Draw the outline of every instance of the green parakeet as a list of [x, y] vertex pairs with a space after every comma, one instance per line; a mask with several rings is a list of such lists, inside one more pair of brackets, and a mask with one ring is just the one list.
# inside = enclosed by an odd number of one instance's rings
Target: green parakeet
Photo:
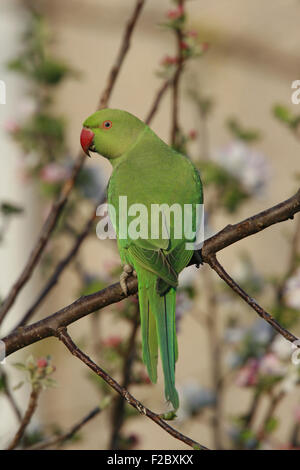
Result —
[[[188, 231], [196, 228], [196, 206], [203, 203], [202, 185], [198, 172], [189, 159], [176, 151], [165, 143], [143, 122], [131, 114], [121, 110], [103, 109], [93, 114], [85, 120], [81, 134], [81, 144], [86, 154], [90, 151], [96, 152], [109, 159], [114, 168], [108, 186], [108, 195], [109, 211], [117, 236], [118, 247], [122, 263], [130, 266], [135, 270], [138, 281], [138, 291], [141, 322], [143, 358], [150, 378], [154, 384], [157, 380], [158, 346], [160, 350], [165, 382], [165, 396], [176, 410], [179, 406], [178, 394], [175, 387], [175, 365], [178, 355], [175, 318], [176, 290], [178, 283], [178, 275], [188, 264], [193, 254], [191, 244], [187, 247], [186, 242], [194, 239], [187, 240], [186, 231], [178, 232], [177, 225], [188, 225], [183, 221], [184, 205], [191, 208]], [[152, 209], [162, 208], [158, 219], [153, 220]], [[124, 201], [126, 196], [126, 211], [120, 204], [120, 200]], [[110, 207], [115, 207], [115, 214], [111, 213]], [[167, 208], [171, 208], [168, 221]], [[142, 215], [144, 224], [141, 229]], [[141, 217], [137, 219], [137, 212]]]

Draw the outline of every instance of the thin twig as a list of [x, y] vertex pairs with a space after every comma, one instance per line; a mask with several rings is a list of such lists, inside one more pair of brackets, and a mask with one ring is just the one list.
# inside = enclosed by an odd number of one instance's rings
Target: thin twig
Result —
[[286, 272], [282, 280], [279, 284], [276, 289], [276, 295], [278, 304], [281, 305], [283, 304], [283, 298], [286, 281], [294, 272], [299, 265], [298, 254], [299, 249], [300, 231], [300, 217], [298, 214], [295, 225], [295, 229], [290, 247], [290, 252]]
[[169, 87], [173, 82], [175, 78], [171, 78], [164, 81], [158, 90], [156, 94], [152, 105], [145, 119], [145, 124], [149, 125], [157, 111], [160, 103], [164, 95]]
[[[204, 261], [208, 259], [209, 255], [217, 252], [244, 238], [259, 232], [273, 225], [289, 219], [293, 219], [295, 214], [300, 211], [300, 188], [291, 198], [290, 198], [268, 209], [261, 212], [238, 223], [233, 225], [228, 225], [220, 232], [206, 240], [201, 251], [201, 255]], [[191, 264], [194, 264], [193, 259]]]
[[267, 433], [267, 428], [271, 418], [272, 418], [277, 407], [285, 396], [286, 392], [282, 390], [276, 394], [272, 397], [268, 408], [262, 424], [260, 429], [258, 432], [258, 437], [261, 442], [265, 437]]
[[129, 49], [132, 33], [139, 16], [143, 7], [145, 3], [145, 0], [137, 0], [133, 13], [130, 19], [127, 24], [123, 37], [120, 49], [118, 53], [117, 58], [110, 72], [108, 79], [107, 85], [100, 99], [99, 105], [99, 109], [106, 108], [116, 80], [125, 57]]
[[[174, 77], [172, 84], [172, 119], [171, 138], [171, 142], [174, 147], [178, 144], [178, 136], [180, 131], [179, 122], [179, 85], [184, 65], [184, 58], [182, 46], [183, 38], [183, 33], [181, 27], [175, 29], [176, 36], [177, 50], [177, 62], [176, 69]], [[182, 7], [184, 15], [185, 0], [179, 0], [178, 7]]]
[[275, 330], [290, 342], [294, 342], [299, 339], [283, 327], [267, 312], [252, 298], [233, 280], [223, 267], [218, 261], [215, 255], [211, 255], [208, 260], [208, 263], [214, 271], [218, 274], [220, 278], [224, 280], [229, 287], [234, 291], [250, 306], [258, 313], [258, 315], [271, 325]]
[[[136, 304], [136, 310], [135, 315], [132, 321], [132, 327], [128, 343], [126, 354], [123, 362], [122, 381], [122, 388], [128, 389], [130, 384], [132, 368], [134, 360], [136, 346], [135, 342], [138, 329], [139, 325], [139, 311], [138, 304]], [[116, 401], [113, 412], [113, 426], [111, 438], [109, 448], [113, 450], [119, 449], [118, 448], [120, 433], [121, 429], [124, 422], [125, 404], [125, 400], [120, 396]]]
[[169, 425], [158, 415], [147, 408], [130, 394], [127, 390], [118, 383], [101, 368], [96, 364], [84, 353], [80, 350], [72, 340], [65, 328], [58, 330], [56, 335], [65, 345], [70, 352], [84, 363], [107, 383], [111, 387], [118, 393], [133, 407], [142, 415], [146, 416], [156, 423], [158, 425], [175, 438], [195, 449], [204, 450], [209, 450], [197, 442], [182, 434]]
[[7, 450], [13, 450], [19, 443], [23, 436], [24, 432], [30, 421], [34, 413], [37, 406], [38, 400], [39, 395], [41, 390], [40, 388], [33, 387], [31, 393], [29, 401], [28, 407], [25, 414], [20, 426], [16, 434], [11, 443], [8, 447]]
[[[73, 188], [77, 177], [82, 167], [86, 157], [84, 153], [80, 152], [74, 164], [70, 178], [65, 183], [57, 200], [53, 205], [49, 214], [42, 228], [37, 241], [31, 253], [21, 274], [12, 287], [9, 293], [3, 302], [0, 308], [0, 325], [7, 313], [16, 300], [23, 287], [28, 281], [38, 263], [52, 233], [57, 224], [60, 215], [68, 199], [69, 195]], [[98, 108], [106, 107], [125, 57], [129, 49], [132, 34], [145, 0], [137, 0], [133, 13], [126, 27], [116, 62], [113, 66], [109, 74], [108, 83], [101, 96]]]
[[8, 400], [16, 416], [17, 420], [21, 423], [22, 419], [22, 416], [19, 408], [16, 402], [12, 393], [11, 393], [6, 372], [5, 372], [3, 366], [1, 369], [1, 373], [0, 378], [2, 379], [4, 390], [3, 388], [4, 393]]
[[48, 295], [52, 289], [57, 283], [61, 275], [65, 269], [70, 263], [77, 254], [83, 242], [87, 237], [90, 233], [91, 229], [93, 226], [96, 216], [96, 208], [101, 202], [99, 201], [96, 206], [93, 210], [91, 215], [83, 229], [77, 237], [73, 245], [65, 257], [59, 262], [54, 271], [52, 275], [47, 282], [34, 302], [24, 315], [18, 324], [16, 328], [24, 325], [31, 319], [33, 315]]
[[222, 449], [222, 431], [221, 427], [222, 421], [222, 413], [223, 409], [222, 404], [222, 393], [223, 383], [221, 380], [222, 375], [221, 366], [221, 361], [222, 353], [221, 342], [219, 338], [218, 312], [217, 299], [214, 285], [211, 278], [212, 272], [208, 269], [203, 271], [203, 274], [205, 290], [207, 297], [207, 304], [208, 312], [206, 316], [206, 321], [208, 330], [211, 361], [211, 369], [213, 388], [215, 393], [214, 416], [213, 414], [212, 424], [215, 449], [220, 450]]
[[59, 436], [54, 436], [47, 439], [32, 446], [26, 448], [26, 450], [40, 450], [45, 449], [51, 447], [56, 447], [60, 446], [69, 440], [73, 438], [76, 433], [86, 424], [98, 415], [102, 410], [101, 408], [97, 406], [82, 419], [79, 422], [72, 426], [70, 430]]
[[21, 274], [13, 285], [7, 296], [4, 300], [0, 308], [0, 324], [1, 324], [10, 308], [12, 307], [22, 289], [31, 277], [34, 270], [40, 259], [42, 254], [55, 227], [62, 211], [66, 203], [70, 193], [74, 185], [78, 174], [82, 167], [85, 157], [84, 153], [80, 153], [73, 167], [71, 177], [66, 181], [58, 198], [53, 205], [49, 214], [41, 230], [36, 243], [31, 253]]

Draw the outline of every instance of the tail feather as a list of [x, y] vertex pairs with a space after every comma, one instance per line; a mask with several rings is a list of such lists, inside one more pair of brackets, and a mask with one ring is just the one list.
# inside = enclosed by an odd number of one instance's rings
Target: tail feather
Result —
[[175, 387], [175, 365], [178, 355], [175, 321], [175, 311], [176, 289], [172, 288], [162, 296], [157, 292], [156, 285], [157, 277], [152, 273], [143, 269], [136, 269], [138, 277], [139, 291], [139, 299], [141, 318], [143, 353], [143, 360], [147, 367], [148, 373], [152, 382], [156, 382], [157, 378], [157, 367], [158, 345], [159, 345], [165, 381], [165, 395], [167, 400], [171, 402], [176, 410], [179, 406], [179, 401], [178, 394]]
[[142, 338], [143, 361], [147, 367], [148, 372], [150, 380], [154, 383], [156, 383], [157, 379], [158, 344], [157, 339], [156, 322], [155, 318], [150, 308], [150, 304], [148, 298], [147, 289], [143, 284], [139, 289], [139, 299], [141, 320]]
[[167, 400], [171, 402], [175, 409], [178, 409], [179, 405], [179, 401], [178, 394], [175, 387], [175, 365], [177, 353], [177, 343], [174, 325], [175, 318], [174, 318], [176, 294], [176, 290], [172, 287], [170, 291], [163, 296], [158, 295], [156, 292], [152, 293], [150, 300], [151, 305], [151, 299], [155, 306], [154, 308], [161, 356], [165, 382], [165, 395]]

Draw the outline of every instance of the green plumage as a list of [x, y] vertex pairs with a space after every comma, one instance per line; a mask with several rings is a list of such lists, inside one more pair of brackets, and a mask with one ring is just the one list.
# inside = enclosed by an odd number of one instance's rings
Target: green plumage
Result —
[[[189, 159], [174, 150], [166, 144], [146, 125], [134, 116], [124, 111], [105, 109], [94, 114], [85, 121], [84, 126], [95, 133], [92, 149], [110, 159], [113, 166], [113, 170], [108, 189], [108, 201], [116, 210], [115, 228], [118, 238], [118, 246], [122, 262], [133, 266], [137, 274], [143, 350], [143, 360], [146, 365], [151, 382], [157, 382], [157, 361], [159, 348], [161, 356], [165, 381], [165, 397], [177, 409], [179, 405], [178, 395], [175, 386], [175, 364], [178, 354], [175, 319], [176, 289], [178, 282], [178, 275], [189, 262], [193, 253], [193, 249], [186, 249], [186, 236], [183, 232], [180, 237], [175, 236], [175, 224], [177, 219], [171, 214], [168, 238], [164, 238], [163, 231], [167, 223], [167, 212], [163, 209], [158, 223], [154, 224], [151, 211], [154, 205], [175, 205], [184, 213], [184, 204], [190, 204], [192, 208], [191, 228], [196, 229], [196, 205], [202, 203], [202, 187], [199, 174]], [[148, 211], [146, 234], [144, 230], [141, 238], [134, 239], [129, 232], [121, 238], [119, 217], [125, 214], [119, 214], [119, 196], [126, 196], [128, 209], [135, 204], [142, 204]], [[128, 214], [127, 229], [129, 229], [139, 212]], [[107, 120], [113, 124], [109, 130], [103, 129], [103, 123]], [[153, 236], [153, 230], [157, 236]]]

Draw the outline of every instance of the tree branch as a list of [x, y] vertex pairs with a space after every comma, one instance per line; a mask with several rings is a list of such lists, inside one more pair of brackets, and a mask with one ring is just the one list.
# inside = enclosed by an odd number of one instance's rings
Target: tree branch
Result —
[[4, 387], [3, 391], [9, 402], [12, 408], [19, 423], [21, 423], [22, 419], [22, 416], [19, 408], [12, 393], [11, 393], [6, 372], [5, 372], [3, 367], [1, 367], [1, 373], [0, 377], [3, 383], [3, 387]]
[[[119, 283], [116, 283], [100, 291], [90, 295], [82, 297], [71, 304], [44, 319], [25, 327], [21, 327], [15, 330], [9, 335], [2, 339], [6, 348], [6, 356], [7, 356], [18, 350], [43, 339], [55, 335], [58, 328], [65, 327], [83, 317], [93, 312], [111, 304], [121, 301], [126, 297]], [[294, 196], [283, 202], [267, 210], [234, 225], [229, 225], [224, 229], [212, 237], [206, 240], [201, 251], [203, 261], [210, 264], [212, 255], [239, 240], [263, 230], [276, 223], [292, 218], [295, 213], [300, 211], [300, 189]], [[284, 336], [291, 341], [295, 341], [297, 338], [279, 325], [274, 319], [257, 304], [250, 305], [277, 330], [280, 334], [284, 333]], [[127, 279], [128, 291], [128, 296], [137, 293], [137, 280], [134, 276]], [[245, 293], [241, 294], [238, 287], [236, 291], [245, 301], [249, 296]], [[199, 262], [196, 257], [190, 264]], [[227, 272], [224, 277], [225, 282], [228, 282]]]
[[[177, 64], [175, 73], [174, 78], [172, 84], [172, 119], [171, 138], [171, 142], [174, 147], [178, 142], [178, 134], [180, 129], [179, 124], [179, 85], [184, 65], [184, 59], [182, 47], [183, 37], [183, 32], [181, 27], [177, 27], [179, 28], [175, 29], [177, 50]], [[183, 10], [183, 16], [184, 14], [185, 0], [179, 0], [178, 5], [178, 9], [180, 6]]]
[[83, 242], [87, 237], [90, 233], [92, 227], [96, 217], [96, 210], [97, 206], [102, 202], [99, 200], [96, 206], [93, 210], [91, 215], [83, 229], [81, 233], [77, 236], [75, 241], [73, 245], [65, 257], [65, 258], [60, 261], [56, 267], [52, 275], [48, 280], [46, 284], [34, 302], [24, 315], [18, 324], [17, 328], [26, 324], [33, 315], [37, 309], [45, 299], [48, 295], [52, 289], [57, 283], [61, 275], [65, 269], [70, 263], [77, 254]]
[[127, 24], [123, 37], [120, 49], [116, 60], [109, 74], [107, 85], [100, 99], [99, 105], [99, 109], [106, 108], [116, 80], [125, 57], [129, 49], [133, 30], [135, 26], [143, 7], [145, 3], [145, 0], [137, 0], [133, 13], [130, 19]]
[[37, 406], [39, 394], [40, 394], [41, 388], [37, 388], [33, 387], [31, 393], [27, 410], [22, 421], [18, 430], [10, 445], [8, 446], [7, 450], [11, 450], [15, 449], [23, 436], [24, 432], [30, 421], [34, 413]]
[[244, 220], [236, 224], [227, 226], [215, 235], [206, 240], [202, 249], [201, 254], [203, 261], [207, 262], [209, 255], [217, 252], [244, 238], [259, 232], [274, 224], [276, 224], [289, 219], [293, 219], [294, 215], [300, 211], [300, 188], [294, 196], [270, 208]]
[[[134, 317], [132, 320], [131, 331], [126, 352], [124, 356], [122, 371], [122, 388], [128, 389], [131, 379], [132, 368], [136, 349], [136, 336], [138, 331], [139, 325], [139, 309], [137, 303]], [[120, 432], [124, 422], [125, 402], [120, 395], [117, 399], [113, 411], [112, 427], [112, 431], [109, 448], [113, 450], [118, 449], [119, 440], [120, 436]]]
[[[0, 308], [0, 325], [7, 313], [14, 303], [25, 284], [27, 283], [40, 259], [42, 254], [55, 227], [62, 211], [74, 186], [77, 177], [82, 167], [86, 157], [84, 153], [80, 152], [74, 164], [70, 178], [65, 183], [57, 200], [53, 205], [49, 214], [42, 228], [37, 241], [20, 276], [12, 287], [9, 293], [3, 302]], [[109, 74], [108, 83], [101, 96], [98, 109], [103, 107], [107, 107], [108, 102], [125, 57], [129, 49], [131, 37], [136, 23], [145, 1], [146, 0], [137, 0], [133, 13], [126, 27], [116, 62], [113, 66]]]
[[91, 411], [82, 419], [77, 423], [71, 427], [71, 429], [63, 434], [63, 435], [51, 437], [47, 439], [32, 446], [26, 448], [26, 450], [42, 450], [51, 447], [56, 447], [61, 445], [67, 441], [73, 438], [73, 437], [83, 426], [89, 422], [99, 414], [103, 409], [97, 406]]
[[211, 255], [208, 260], [208, 263], [214, 271], [218, 274], [220, 278], [224, 280], [229, 287], [233, 290], [251, 307], [258, 313], [258, 315], [271, 325], [275, 330], [289, 341], [293, 342], [298, 340], [298, 338], [284, 328], [267, 312], [252, 298], [233, 280], [218, 261], [215, 255]]
[[142, 415], [146, 416], [175, 438], [195, 449], [208, 450], [208, 449], [197, 442], [182, 434], [169, 425], [158, 415], [147, 408], [130, 394], [126, 389], [119, 384], [101, 368], [96, 364], [84, 353], [75, 345], [65, 328], [57, 330], [56, 335], [65, 345], [71, 353], [85, 364], [119, 394], [133, 407]]

